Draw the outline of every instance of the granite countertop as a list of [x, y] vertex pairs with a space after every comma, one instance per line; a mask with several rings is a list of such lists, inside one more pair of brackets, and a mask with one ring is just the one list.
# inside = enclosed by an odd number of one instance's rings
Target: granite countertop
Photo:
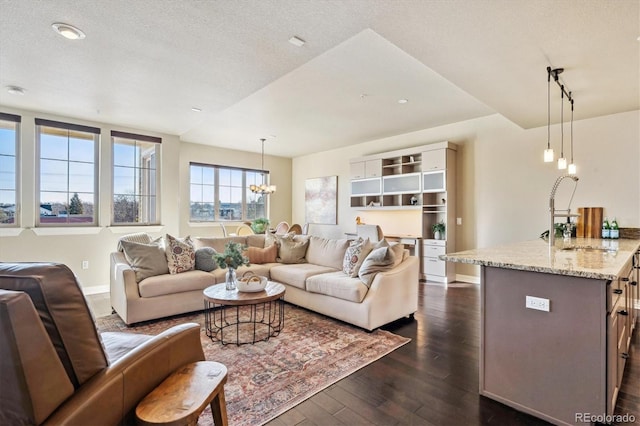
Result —
[[[477, 249], [442, 255], [439, 259], [455, 262], [529, 271], [607, 280], [613, 280], [619, 278], [625, 266], [640, 246], [640, 240], [634, 239], [605, 240], [599, 239], [574, 238], [569, 242], [564, 242], [561, 238], [556, 240], [555, 248], [550, 252], [548, 242], [540, 239], [487, 248]], [[606, 248], [607, 250], [582, 251], [562, 250], [562, 248], [571, 246], [580, 247], [587, 247]]]

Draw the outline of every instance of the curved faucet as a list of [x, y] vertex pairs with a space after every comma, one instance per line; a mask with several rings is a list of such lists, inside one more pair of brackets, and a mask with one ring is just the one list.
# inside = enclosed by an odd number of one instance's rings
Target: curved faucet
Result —
[[[553, 248], [555, 244], [555, 217], [566, 217], [568, 218], [572, 216], [570, 212], [570, 206], [577, 187], [578, 177], [574, 175], [563, 175], [558, 178], [555, 182], [552, 188], [549, 201], [550, 217], [549, 242], [549, 249]], [[568, 208], [565, 210], [555, 210], [555, 195], [558, 188], [561, 182], [567, 178], [572, 179], [575, 183], [574, 189], [570, 198]], [[560, 211], [566, 211], [566, 213], [557, 213]]]

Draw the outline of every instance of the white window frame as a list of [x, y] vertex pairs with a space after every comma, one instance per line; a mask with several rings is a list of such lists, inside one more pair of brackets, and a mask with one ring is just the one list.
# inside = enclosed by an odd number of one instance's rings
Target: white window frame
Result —
[[[99, 214], [99, 173], [100, 129], [94, 127], [43, 119], [35, 118], [36, 130], [36, 186], [35, 221], [36, 227], [46, 228], [47, 227], [94, 227], [98, 226]], [[51, 223], [45, 223], [41, 222], [41, 205], [42, 201], [41, 174], [42, 165], [41, 148], [42, 127], [67, 132], [67, 138], [70, 138], [72, 132], [79, 133], [85, 133], [93, 137], [94, 151], [92, 166], [93, 164], [93, 207], [92, 220], [89, 222], [71, 222], [71, 221]], [[67, 201], [69, 204], [72, 197], [68, 184], [69, 180], [69, 170], [67, 170]], [[64, 160], [55, 159], [58, 161], [65, 161], [70, 164], [78, 161], [72, 161], [68, 158]], [[43, 191], [46, 192], [62, 192], [60, 191]]]
[[[247, 180], [247, 173], [254, 173], [262, 175], [262, 182], [255, 183], [269, 183], [269, 171], [234, 167], [192, 162], [190, 162], [189, 167], [189, 223], [196, 223], [231, 222], [238, 222], [252, 220], [256, 218], [248, 218], [248, 206], [250, 202], [248, 199], [248, 188], [250, 184]], [[220, 200], [220, 187], [225, 185], [220, 184], [219, 173], [221, 170], [242, 171], [242, 213], [240, 218], [227, 219], [221, 216], [221, 210], [218, 201], [214, 201], [213, 209], [214, 211], [214, 217], [205, 219], [197, 218], [192, 217], [192, 205], [194, 203], [191, 197], [192, 186], [196, 185], [205, 186], [214, 186], [214, 200]], [[214, 183], [192, 183], [192, 166], [208, 168], [212, 168], [214, 175]], [[263, 194], [265, 218], [269, 216], [269, 197]]]
[[[0, 112], [0, 121], [2, 121], [2, 127], [9, 127], [13, 124], [14, 138], [14, 167], [15, 173], [14, 180], [15, 184], [13, 188], [0, 188], [0, 190], [14, 191], [14, 195], [13, 204], [14, 208], [13, 223], [0, 223], [0, 228], [18, 228], [20, 225], [20, 183], [20, 168], [19, 147], [21, 124], [21, 116], [17, 115]], [[11, 155], [6, 155], [0, 154], [3, 157], [11, 157]]]
[[[111, 226], [144, 226], [156, 226], [161, 224], [160, 205], [160, 187], [161, 179], [160, 172], [162, 139], [158, 137], [123, 132], [113, 130], [111, 134], [112, 159], [111, 166], [112, 175], [111, 186], [111, 209], [110, 220]], [[139, 203], [141, 214], [138, 215], [137, 220], [124, 222], [120, 221], [116, 222], [115, 217], [116, 196], [132, 196], [146, 201]], [[152, 154], [148, 156], [141, 155], [140, 162], [132, 166], [116, 165], [115, 150], [117, 144], [125, 141], [142, 147], [145, 152]], [[134, 176], [139, 176], [136, 181], [140, 186], [134, 189], [135, 194], [119, 194], [115, 193], [116, 168], [124, 168], [128, 167], [134, 170]], [[155, 179], [150, 179], [149, 174], [155, 171]]]

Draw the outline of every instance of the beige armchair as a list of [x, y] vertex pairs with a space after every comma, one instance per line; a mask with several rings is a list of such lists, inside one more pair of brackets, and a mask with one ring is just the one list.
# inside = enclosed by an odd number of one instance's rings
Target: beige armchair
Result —
[[89, 309], [73, 273], [65, 265], [49, 263], [0, 263], [0, 424], [61, 424], [84, 425], [92, 424], [111, 425], [132, 423], [136, 404], [176, 369], [190, 362], [204, 360], [200, 339], [200, 325], [189, 323], [176, 326], [156, 336], [127, 333], [98, 333]]

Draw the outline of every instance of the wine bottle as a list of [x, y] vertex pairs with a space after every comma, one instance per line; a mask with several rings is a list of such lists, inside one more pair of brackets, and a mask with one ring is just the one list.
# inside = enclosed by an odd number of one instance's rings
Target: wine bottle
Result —
[[607, 239], [610, 238], [610, 225], [607, 217], [605, 217], [603, 222], [602, 229], [602, 237], [603, 239]]
[[614, 217], [611, 223], [610, 232], [610, 238], [613, 239], [618, 239], [619, 237], [619, 227], [616, 218]]

